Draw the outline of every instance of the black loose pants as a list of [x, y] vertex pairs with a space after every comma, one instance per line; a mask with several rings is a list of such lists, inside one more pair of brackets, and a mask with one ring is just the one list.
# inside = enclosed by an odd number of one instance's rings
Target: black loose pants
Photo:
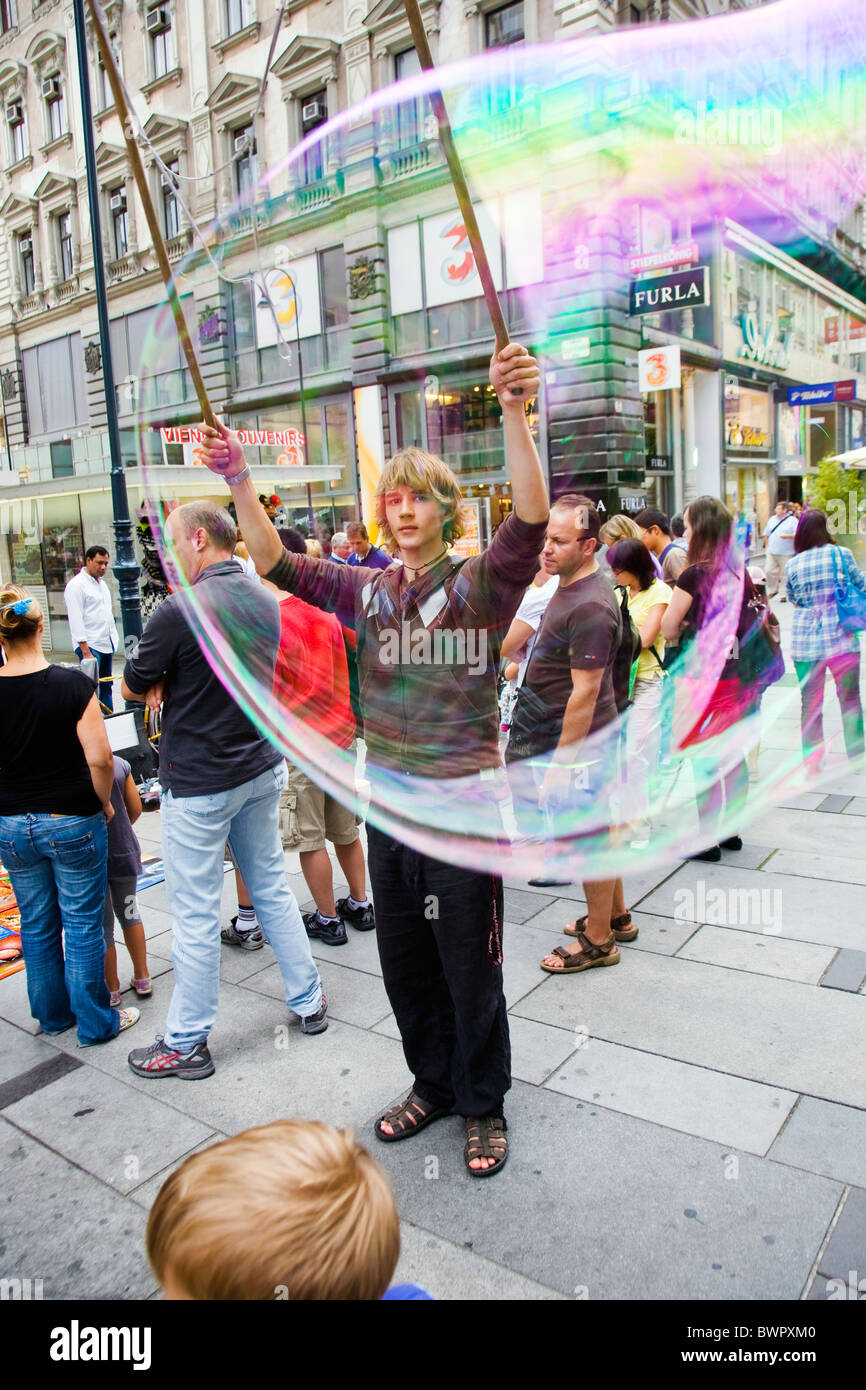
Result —
[[368, 824], [368, 862], [375, 907], [378, 945], [385, 987], [399, 1027], [407, 1063], [414, 1076], [418, 1096], [465, 1116], [501, 1115], [505, 1093], [510, 1088], [510, 1041], [502, 980], [501, 947], [503, 889], [500, 877], [447, 864], [411, 849]]

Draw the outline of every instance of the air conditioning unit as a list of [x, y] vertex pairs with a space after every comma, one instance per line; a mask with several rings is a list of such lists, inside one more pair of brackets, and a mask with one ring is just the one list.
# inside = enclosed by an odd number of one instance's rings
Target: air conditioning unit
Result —
[[112, 212], [118, 212], [126, 210], [126, 194], [121, 192], [113, 195], [110, 200], [110, 208]]
[[314, 100], [303, 105], [301, 114], [302, 118], [302, 123], [307, 124], [323, 120], [326, 115], [324, 103], [318, 100]]
[[25, 237], [20, 240], [19, 245], [20, 251], [22, 255], [28, 255], [32, 249], [32, 241], [30, 237]]
[[60, 82], [59, 76], [53, 76], [44, 80], [42, 86], [42, 95], [47, 101], [51, 101], [59, 99], [61, 95]]
[[23, 123], [23, 117], [22, 104], [19, 100], [6, 106], [6, 121], [11, 127]]
[[234, 153], [240, 153], [248, 149], [252, 152], [254, 148], [254, 144], [249, 134], [244, 134], [240, 135], [236, 135], [234, 139]]
[[146, 16], [146, 28], [148, 33], [152, 35], [157, 35], [165, 31], [171, 27], [170, 18], [167, 8], [160, 7], [149, 11]]
[[164, 188], [168, 188], [175, 192], [177, 186], [173, 177], [169, 174], [165, 173], [160, 173], [160, 186]]

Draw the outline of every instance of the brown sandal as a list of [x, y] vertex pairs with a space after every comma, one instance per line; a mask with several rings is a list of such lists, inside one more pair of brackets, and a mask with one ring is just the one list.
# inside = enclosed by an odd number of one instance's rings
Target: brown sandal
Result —
[[[617, 942], [630, 942], [637, 938], [640, 929], [632, 923], [630, 911], [627, 910], [624, 914], [610, 919], [610, 927]], [[577, 938], [581, 932], [586, 930], [588, 922], [588, 916], [583, 916], [573, 923], [568, 924], [563, 930], [564, 934]]]
[[560, 968], [545, 964], [544, 960], [540, 963], [542, 970], [552, 974], [564, 974], [575, 973], [598, 966], [606, 966], [619, 963], [620, 957], [614, 934], [610, 933], [608, 939], [600, 946], [595, 944], [581, 930], [577, 938], [582, 948], [580, 952], [571, 953], [564, 947], [556, 947], [549, 955], [560, 959], [564, 962]]
[[[450, 1110], [441, 1106], [434, 1106], [429, 1102], [418, 1096], [412, 1091], [405, 1100], [392, 1106], [378, 1118], [374, 1125], [374, 1131], [377, 1137], [384, 1142], [395, 1142], [416, 1134], [435, 1121], [450, 1114]], [[395, 1131], [391, 1134], [386, 1133], [380, 1128], [383, 1122], [389, 1123]]]
[[[486, 1178], [498, 1172], [506, 1163], [508, 1154], [508, 1142], [504, 1135], [508, 1125], [502, 1116], [487, 1116], [479, 1118], [467, 1117], [465, 1121], [467, 1139], [464, 1151], [465, 1162], [470, 1176], [477, 1178]], [[495, 1160], [485, 1168], [471, 1168], [469, 1162], [483, 1158]]]

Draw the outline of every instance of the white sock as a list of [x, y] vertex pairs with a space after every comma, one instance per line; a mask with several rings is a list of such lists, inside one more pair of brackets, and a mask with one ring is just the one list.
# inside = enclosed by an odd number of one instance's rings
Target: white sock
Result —
[[241, 907], [239, 904], [235, 930], [242, 934], [256, 929], [257, 924], [255, 910], [252, 906], [248, 907]]
[[372, 905], [367, 897], [362, 901], [355, 900], [350, 894], [347, 900], [348, 907], [352, 910], [357, 910], [366, 908]]

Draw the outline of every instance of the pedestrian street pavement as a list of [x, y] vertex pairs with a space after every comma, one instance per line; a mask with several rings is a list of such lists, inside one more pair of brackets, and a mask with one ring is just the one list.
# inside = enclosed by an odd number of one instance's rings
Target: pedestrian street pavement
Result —
[[[163, 1180], [186, 1155], [244, 1128], [288, 1116], [354, 1126], [389, 1174], [403, 1221], [399, 1279], [421, 1282], [438, 1299], [826, 1299], [866, 1278], [866, 918], [863, 904], [866, 773], [843, 767], [829, 781], [760, 812], [744, 830], [745, 848], [715, 864], [687, 863], [642, 869], [626, 881], [626, 898], [641, 932], [616, 967], [563, 978], [542, 974], [537, 963], [561, 938], [561, 928], [583, 910], [580, 885], [550, 890], [506, 879], [504, 978], [511, 1023], [514, 1083], [506, 1104], [511, 1148], [507, 1168], [489, 1182], [470, 1179], [464, 1168], [462, 1121], [450, 1117], [404, 1143], [381, 1145], [371, 1132], [373, 1118], [409, 1089], [410, 1080], [380, 974], [375, 935], [353, 932], [343, 948], [314, 945], [331, 1011], [325, 1034], [304, 1038], [282, 1002], [281, 980], [269, 946], [254, 954], [223, 947], [220, 1008], [210, 1045], [217, 1073], [199, 1084], [139, 1079], [128, 1070], [126, 1053], [163, 1030], [171, 985], [171, 924], [164, 884], [141, 895], [155, 987], [138, 1026], [111, 1044], [79, 1050], [74, 1033], [45, 1039], [28, 1013], [24, 972], [0, 981], [0, 1165], [6, 1190], [0, 1277], [43, 1278], [45, 1298], [150, 1299], [159, 1295], [143, 1251], [147, 1212]], [[761, 743], [761, 773], [797, 741], [796, 717], [788, 710]], [[160, 815], [144, 815], [136, 826], [145, 853], [160, 853]], [[312, 907], [295, 855], [286, 854], [289, 882], [303, 908]], [[222, 922], [235, 912], [233, 875], [225, 876]], [[828, 734], [839, 728], [835, 699], [827, 692]], [[131, 974], [121, 946], [122, 981]]]

